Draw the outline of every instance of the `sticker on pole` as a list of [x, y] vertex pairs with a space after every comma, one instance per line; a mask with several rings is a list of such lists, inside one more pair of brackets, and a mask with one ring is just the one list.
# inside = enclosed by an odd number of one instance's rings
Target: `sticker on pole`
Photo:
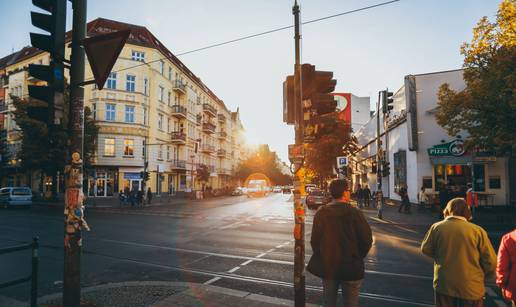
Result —
[[337, 157], [337, 167], [339, 168], [343, 167], [348, 166], [348, 157], [346, 156], [341, 156]]

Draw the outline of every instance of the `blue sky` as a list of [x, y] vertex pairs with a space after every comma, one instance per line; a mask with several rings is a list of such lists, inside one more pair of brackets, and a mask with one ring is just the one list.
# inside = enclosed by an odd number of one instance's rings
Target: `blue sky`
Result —
[[[317, 69], [333, 71], [339, 92], [351, 92], [356, 95], [376, 97], [376, 93], [386, 87], [396, 90], [401, 86], [404, 75], [461, 68], [462, 60], [458, 50], [462, 42], [470, 40], [473, 27], [482, 16], [494, 17], [499, 0], [403, 0], [389, 5], [303, 26], [302, 61], [316, 65]], [[248, 141], [252, 143], [267, 143], [286, 161], [287, 145], [293, 142], [293, 128], [282, 123], [282, 82], [293, 70], [293, 30], [291, 29], [216, 48], [182, 56], [181, 60], [196, 74], [232, 109], [240, 108], [242, 120], [246, 128]], [[108, 1], [90, 0], [88, 4], [88, 20], [102, 17], [145, 26], [152, 32], [175, 54], [212, 44], [292, 24], [294, 19], [290, 11], [294, 0], [193, 0], [189, 1], [163, 0], [112, 0]], [[1, 36], [0, 57], [29, 44], [29, 31], [36, 31], [30, 22], [30, 11], [35, 9], [29, 0], [0, 0], [0, 26], [3, 30]], [[383, 2], [370, 0], [300, 0], [302, 20], [309, 20]], [[68, 25], [71, 25], [71, 6], [68, 1]]]

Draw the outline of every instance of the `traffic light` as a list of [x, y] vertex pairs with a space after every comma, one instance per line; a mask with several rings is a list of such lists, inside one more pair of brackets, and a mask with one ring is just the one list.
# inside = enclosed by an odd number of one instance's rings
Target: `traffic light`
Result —
[[394, 108], [393, 104], [393, 100], [392, 95], [393, 97], [393, 92], [389, 92], [388, 90], [384, 90], [383, 92], [382, 90], [382, 110], [384, 114], [388, 113]]
[[149, 172], [143, 171], [141, 171], [140, 174], [140, 179], [141, 177], [144, 181], [148, 181], [149, 179]]
[[390, 174], [390, 162], [386, 161], [384, 161], [382, 167], [382, 177], [388, 177]]
[[371, 173], [372, 173], [376, 174], [377, 172], [377, 165], [376, 161], [372, 161], [371, 169]]
[[29, 74], [37, 79], [48, 82], [46, 86], [28, 85], [29, 96], [40, 101], [41, 105], [28, 107], [28, 116], [34, 119], [46, 122], [50, 126], [54, 124], [59, 124], [63, 114], [64, 102], [63, 98], [64, 86], [64, 67], [63, 62], [64, 58], [65, 38], [66, 8], [66, 0], [31, 0], [34, 5], [50, 13], [51, 15], [37, 12], [31, 12], [32, 25], [50, 33], [49, 35], [36, 33], [30, 33], [31, 44], [38, 49], [49, 52], [51, 58], [50, 65], [42, 65], [30, 64], [28, 70]]
[[337, 102], [332, 94], [336, 85], [336, 80], [333, 79], [333, 72], [325, 71], [319, 71], [315, 70], [315, 66], [310, 64], [304, 64], [301, 66], [302, 88], [302, 100], [304, 128], [304, 138], [305, 142], [311, 142], [322, 135], [332, 133], [335, 127], [336, 120], [336, 112]]

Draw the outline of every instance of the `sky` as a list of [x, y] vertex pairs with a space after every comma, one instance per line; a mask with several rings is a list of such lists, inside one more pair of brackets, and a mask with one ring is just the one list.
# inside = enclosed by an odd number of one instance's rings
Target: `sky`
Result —
[[[302, 26], [302, 62], [316, 65], [317, 70], [333, 71], [337, 83], [336, 92], [350, 92], [358, 96], [371, 96], [374, 101], [378, 91], [387, 87], [395, 91], [402, 86], [404, 75], [456, 69], [461, 67], [463, 59], [459, 52], [462, 43], [471, 39], [472, 29], [482, 16], [488, 16], [492, 21], [500, 0], [402, 0], [395, 3]], [[288, 126], [282, 122], [282, 83], [286, 76], [293, 73], [294, 57], [293, 28], [207, 50], [181, 56], [180, 60], [185, 64], [232, 110], [239, 108], [249, 144], [269, 144], [283, 161], [287, 161], [287, 146], [294, 142], [293, 126]], [[293, 0], [192, 0], [188, 1], [164, 0], [88, 0], [87, 21], [100, 17], [145, 26], [175, 54], [293, 24], [292, 6]], [[29, 32], [38, 30], [30, 24], [30, 10], [37, 10], [29, 0], [0, 0], [0, 28], [5, 30], [1, 33], [0, 58], [29, 44]], [[386, 0], [300, 0], [302, 22], [380, 3]], [[71, 6], [68, 2], [68, 30], [71, 26]]]

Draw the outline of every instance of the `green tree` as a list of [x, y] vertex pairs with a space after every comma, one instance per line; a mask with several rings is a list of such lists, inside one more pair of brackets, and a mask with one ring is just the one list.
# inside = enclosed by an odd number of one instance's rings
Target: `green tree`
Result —
[[481, 19], [473, 30], [473, 37], [471, 43], [464, 43], [461, 48], [461, 53], [464, 57], [464, 78], [466, 85], [465, 89], [458, 91], [452, 90], [448, 84], [443, 84], [440, 88], [438, 94], [438, 101], [439, 109], [436, 115], [438, 124], [447, 130], [448, 134], [455, 135], [465, 130], [469, 135], [465, 141], [466, 148], [471, 149], [477, 146], [495, 151], [500, 155], [507, 154], [516, 148], [516, 101], [514, 97], [516, 86], [516, 0], [503, 0], [499, 6], [496, 21], [491, 23], [486, 16]]
[[197, 180], [198, 180], [202, 183], [203, 187], [209, 180], [210, 176], [210, 172], [208, 166], [204, 164], [200, 164], [197, 169], [196, 176], [197, 174]]

